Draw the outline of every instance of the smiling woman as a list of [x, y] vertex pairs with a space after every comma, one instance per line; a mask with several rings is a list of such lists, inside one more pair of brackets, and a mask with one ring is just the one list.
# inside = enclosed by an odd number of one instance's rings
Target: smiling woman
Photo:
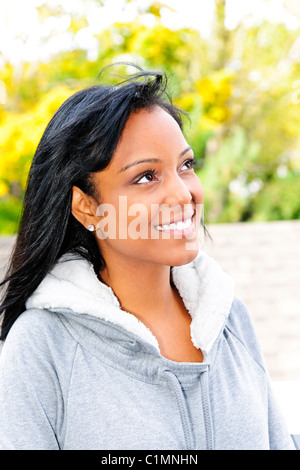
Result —
[[[152, 264], [162, 264], [170, 266], [185, 264], [193, 259], [197, 254], [199, 247], [196, 243], [193, 251], [184, 249], [187, 234], [196, 236], [200, 226], [193, 224], [196, 219], [196, 211], [203, 202], [203, 189], [200, 181], [193, 170], [193, 152], [186, 142], [179, 126], [170, 114], [159, 107], [135, 112], [129, 116], [111, 162], [103, 171], [93, 174], [92, 183], [97, 197], [86, 197], [83, 191], [73, 186], [72, 214], [84, 225], [90, 224], [103, 227], [101, 216], [99, 221], [97, 214], [103, 205], [113, 207], [112, 215], [116, 218], [116, 234], [122, 233], [122, 238], [107, 236], [103, 239], [101, 228], [99, 248], [107, 264], [100, 274], [102, 278], [112, 272], [112, 262], [117, 267], [116, 272], [121, 273], [123, 264], [127, 272], [133, 260], [138, 261], [139, 268], [145, 270], [142, 261]], [[143, 237], [135, 237], [130, 229], [138, 208], [140, 212], [139, 223]], [[119, 201], [121, 197], [126, 201], [127, 210], [120, 211]], [[168, 237], [163, 237], [163, 233], [169, 235]]]
[[[204, 194], [202, 186], [193, 169], [193, 151], [184, 137], [181, 112], [166, 99], [166, 78], [162, 73], [142, 72], [117, 86], [97, 86], [77, 92], [61, 106], [48, 125], [38, 147], [31, 167], [20, 229], [6, 280], [7, 287], [1, 308], [3, 314], [2, 337], [5, 342], [0, 358], [0, 449], [289, 449], [293, 446], [273, 397], [263, 360], [246, 308], [234, 295], [233, 282], [210, 257], [200, 250], [199, 235]], [[112, 221], [113, 231], [105, 228]]]

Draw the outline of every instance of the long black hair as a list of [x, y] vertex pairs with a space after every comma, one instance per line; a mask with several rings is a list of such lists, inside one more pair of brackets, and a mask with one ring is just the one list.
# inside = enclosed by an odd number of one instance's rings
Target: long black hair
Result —
[[0, 340], [5, 339], [13, 323], [25, 309], [25, 303], [55, 263], [65, 252], [72, 251], [78, 253], [92, 263], [96, 273], [103, 268], [104, 262], [93, 234], [77, 221], [71, 212], [72, 186], [77, 186], [87, 194], [93, 196], [94, 192], [91, 175], [106, 168], [111, 160], [128, 117], [132, 112], [159, 106], [169, 113], [182, 128], [182, 111], [172, 104], [167, 91], [167, 78], [164, 73], [139, 70], [135, 75], [117, 85], [97, 85], [77, 92], [62, 104], [49, 123], [38, 145], [30, 170], [20, 226], [10, 263], [5, 279], [0, 285], [7, 285], [0, 309], [3, 318]]

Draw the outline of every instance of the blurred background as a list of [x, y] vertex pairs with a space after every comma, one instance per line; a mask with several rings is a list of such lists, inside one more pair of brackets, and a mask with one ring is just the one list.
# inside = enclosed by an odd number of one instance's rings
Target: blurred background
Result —
[[[15, 233], [29, 166], [38, 142], [47, 123], [58, 106], [71, 94], [80, 88], [94, 84], [102, 67], [117, 61], [130, 61], [148, 69], [166, 70], [171, 75], [170, 88], [174, 102], [190, 113], [192, 120], [186, 127], [186, 133], [198, 159], [198, 171], [206, 190], [206, 218], [210, 223], [300, 219], [300, 133], [300, 4], [298, 0], [258, 0], [247, 2], [236, 0], [166, 0], [162, 2], [147, 0], [1, 0], [0, 5], [0, 218], [0, 233]], [[132, 73], [131, 68], [123, 73]]]
[[[97, 83], [98, 74], [104, 66], [121, 61], [132, 62], [146, 69], [164, 70], [170, 74], [170, 89], [174, 103], [190, 113], [191, 119], [186, 126], [187, 138], [197, 157], [197, 172], [205, 187], [205, 222], [213, 238], [205, 247], [235, 279], [237, 292], [247, 304], [257, 328], [271, 376], [275, 380], [300, 380], [300, 182], [300, 0], [254, 0], [247, 2], [236, 0], [166, 0], [161, 2], [145, 0], [0, 0], [0, 235], [0, 264], [5, 265], [18, 224], [29, 166], [42, 133], [53, 114], [62, 102], [77, 90]], [[124, 67], [124, 74], [135, 72], [131, 67]]]

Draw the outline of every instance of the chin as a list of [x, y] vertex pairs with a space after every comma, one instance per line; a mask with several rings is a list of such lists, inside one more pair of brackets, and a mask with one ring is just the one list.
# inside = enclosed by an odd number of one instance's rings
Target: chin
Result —
[[168, 265], [173, 266], [180, 266], [191, 263], [197, 256], [199, 252], [199, 248], [195, 249], [183, 250], [179, 253], [172, 253]]

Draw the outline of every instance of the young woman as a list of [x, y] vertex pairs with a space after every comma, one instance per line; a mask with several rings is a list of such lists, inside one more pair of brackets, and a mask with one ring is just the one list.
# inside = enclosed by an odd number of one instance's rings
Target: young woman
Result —
[[202, 185], [193, 169], [193, 151], [183, 135], [181, 112], [166, 99], [166, 79], [161, 73], [144, 73], [118, 86], [96, 86], [76, 93], [61, 106], [45, 130], [31, 167], [22, 220], [7, 279], [7, 287], [1, 308], [3, 314], [2, 337], [5, 341], [0, 359], [0, 449], [292, 449], [293, 445], [274, 401], [260, 350], [246, 308], [234, 295], [233, 282], [212, 259], [199, 249], [200, 213], [204, 198]]

